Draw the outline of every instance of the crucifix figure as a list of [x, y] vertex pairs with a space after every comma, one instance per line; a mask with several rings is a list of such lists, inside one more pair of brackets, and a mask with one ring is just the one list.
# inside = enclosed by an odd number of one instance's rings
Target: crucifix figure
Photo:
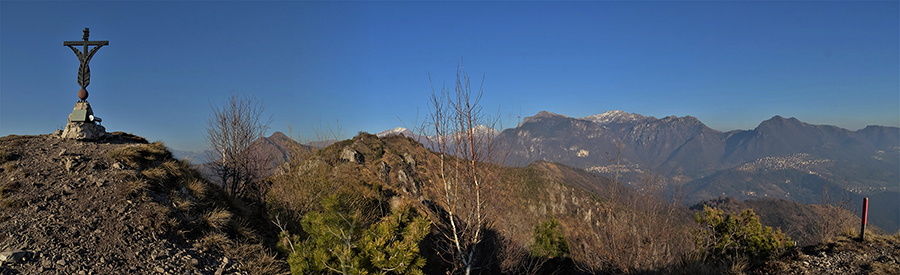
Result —
[[[78, 94], [80, 100], [85, 101], [88, 96], [88, 93], [86, 89], [90, 82], [90, 75], [89, 62], [92, 57], [102, 46], [109, 45], [109, 41], [89, 41], [89, 28], [85, 28], [83, 32], [83, 41], [64, 41], [62, 45], [70, 47], [78, 58], [80, 62], [78, 73], [77, 82], [82, 88]], [[72, 46], [83, 46], [83, 51], [81, 51], [77, 48]], [[97, 46], [89, 50], [88, 46]]]

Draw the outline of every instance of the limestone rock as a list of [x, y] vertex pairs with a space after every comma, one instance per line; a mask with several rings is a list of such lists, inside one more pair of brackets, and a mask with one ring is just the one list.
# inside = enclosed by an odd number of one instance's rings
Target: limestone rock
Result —
[[380, 165], [378, 170], [380, 178], [386, 183], [390, 183], [390, 174], [389, 176], [390, 171], [390, 167], [385, 161], [381, 161]]
[[72, 112], [69, 116], [66, 127], [62, 132], [60, 136], [61, 138], [83, 140], [90, 140], [104, 138], [109, 136], [102, 125], [96, 124], [102, 120], [93, 116], [92, 108], [87, 101], [78, 101], [72, 111]]
[[66, 127], [61, 136], [63, 138], [69, 139], [86, 140], [90, 140], [103, 138], [108, 135], [105, 130], [105, 127], [96, 124], [92, 122], [68, 122]]
[[0, 252], [0, 263], [8, 262], [13, 263], [17, 263], [23, 261], [24, 258], [30, 254], [26, 251], [20, 250], [7, 250], [9, 251]]
[[412, 169], [415, 170], [416, 168], [416, 162], [414, 158], [408, 153], [404, 153], [403, 156], [404, 161], [409, 164]]
[[417, 196], [419, 195], [418, 185], [413, 178], [409, 176], [407, 172], [403, 170], [398, 170], [398, 179], [402, 184], [401, 186], [404, 191], [411, 193]]
[[360, 164], [364, 162], [363, 161], [362, 157], [359, 152], [350, 148], [344, 148], [340, 156], [343, 161]]

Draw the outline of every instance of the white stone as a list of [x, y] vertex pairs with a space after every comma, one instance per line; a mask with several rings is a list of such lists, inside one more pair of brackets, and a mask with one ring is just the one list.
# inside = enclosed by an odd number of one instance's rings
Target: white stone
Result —
[[26, 255], [27, 257], [28, 252], [21, 250], [8, 250], [10, 251], [5, 251], [1, 253], [0, 254], [0, 262], [10, 262], [14, 263], [22, 261], [22, 260]]
[[63, 132], [61, 137], [67, 139], [88, 140], [97, 139], [105, 137], [107, 134], [104, 127], [96, 124], [92, 122], [69, 122]]

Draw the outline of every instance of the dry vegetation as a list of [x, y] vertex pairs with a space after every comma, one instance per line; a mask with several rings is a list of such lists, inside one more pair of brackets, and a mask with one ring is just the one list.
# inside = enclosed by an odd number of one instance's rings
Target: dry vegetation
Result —
[[195, 246], [204, 250], [216, 249], [241, 263], [246, 271], [256, 274], [272, 274], [284, 269], [284, 264], [277, 261], [274, 254], [262, 245], [263, 237], [256, 231], [270, 229], [265, 226], [251, 226], [261, 219], [254, 216], [254, 207], [230, 196], [217, 186], [211, 184], [185, 162], [174, 159], [161, 142], [155, 142], [150, 144], [129, 146], [109, 152], [110, 157], [137, 170], [126, 170], [119, 172], [119, 176], [126, 181], [117, 187], [119, 194], [145, 202], [139, 212], [138, 222], [143, 226], [152, 230], [158, 234], [169, 234], [185, 240], [199, 239]]

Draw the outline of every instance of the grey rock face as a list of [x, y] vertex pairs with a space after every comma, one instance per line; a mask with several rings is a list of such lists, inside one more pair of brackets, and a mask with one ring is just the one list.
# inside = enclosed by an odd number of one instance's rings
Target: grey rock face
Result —
[[379, 175], [382, 180], [386, 183], [390, 182], [389, 172], [390, 174], [390, 167], [386, 162], [382, 161], [379, 166]]
[[343, 161], [360, 164], [363, 162], [361, 156], [358, 151], [354, 150], [350, 148], [344, 148], [340, 156]]
[[414, 158], [408, 153], [404, 153], [403, 156], [405, 162], [409, 164], [412, 169], [415, 170], [416, 168], [416, 162]]

